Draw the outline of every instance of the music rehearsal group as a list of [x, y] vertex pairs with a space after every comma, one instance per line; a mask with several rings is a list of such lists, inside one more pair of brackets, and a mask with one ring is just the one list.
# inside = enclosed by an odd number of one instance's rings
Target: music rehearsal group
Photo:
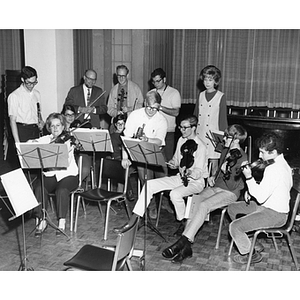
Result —
[[[56, 236], [66, 234], [67, 228], [66, 220], [70, 204], [70, 193], [79, 186], [79, 171], [78, 162], [81, 158], [81, 181], [91, 188], [98, 187], [100, 159], [118, 160], [124, 169], [129, 168], [129, 174], [136, 172], [141, 185], [141, 190], [135, 199], [130, 182], [127, 188], [127, 198], [136, 203], [128, 220], [124, 220], [124, 225], [113, 229], [115, 233], [125, 232], [137, 221], [148, 217], [153, 220], [158, 217], [155, 196], [165, 191], [170, 192], [162, 197], [162, 206], [174, 213], [179, 226], [174, 235], [179, 239], [161, 252], [162, 256], [171, 263], [181, 263], [193, 255], [192, 247], [196, 240], [196, 236], [210, 212], [225, 207], [230, 218], [229, 233], [237, 250], [233, 258], [236, 263], [247, 264], [251, 246], [251, 238], [247, 233], [262, 228], [282, 227], [287, 221], [289, 212], [290, 190], [293, 184], [292, 171], [283, 154], [284, 148], [282, 140], [274, 133], [265, 133], [254, 142], [259, 159], [253, 162], [249, 161], [244, 143], [248, 138], [246, 129], [238, 124], [228, 125], [226, 95], [218, 89], [222, 73], [215, 65], [208, 65], [201, 70], [199, 77], [205, 88], [199, 95], [192, 115], [179, 115], [181, 104], [181, 96], [179, 91], [168, 84], [167, 75], [162, 68], [155, 69], [151, 74], [152, 87], [144, 96], [137, 84], [128, 79], [129, 70], [124, 64], [116, 67], [117, 84], [107, 93], [96, 85], [97, 73], [90, 68], [83, 73], [83, 83], [70, 88], [60, 112], [53, 112], [44, 121], [42, 115], [43, 107], [40, 94], [36, 87], [38, 83], [38, 73], [32, 66], [25, 66], [21, 71], [21, 85], [8, 96], [8, 112], [12, 134], [18, 149], [25, 144], [36, 145], [64, 144], [68, 147], [64, 165], [42, 167], [41, 180], [34, 180], [33, 191], [39, 205], [31, 211], [31, 216], [36, 219], [35, 236], [40, 238], [48, 225], [46, 214], [50, 194], [54, 194], [57, 218]], [[125, 144], [126, 139], [157, 147], [164, 158], [164, 164], [147, 164], [132, 159], [132, 155]], [[87, 136], [91, 133], [106, 133], [110, 151], [84, 151], [84, 140], [77, 139], [77, 132]], [[256, 243], [251, 259], [252, 264], [259, 263], [262, 259], [263, 244]], [[108, 129], [101, 128], [101, 116], [106, 114], [111, 117], [111, 123]], [[122, 189], [122, 186], [116, 185], [114, 189]]]

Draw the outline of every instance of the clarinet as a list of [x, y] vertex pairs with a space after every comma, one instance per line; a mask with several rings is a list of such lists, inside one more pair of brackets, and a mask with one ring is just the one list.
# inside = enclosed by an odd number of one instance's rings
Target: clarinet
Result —
[[43, 136], [43, 127], [42, 129], [40, 125], [42, 122], [42, 117], [41, 113], [40, 104], [41, 103], [37, 102], [37, 107], [38, 123], [39, 133], [39, 137]]

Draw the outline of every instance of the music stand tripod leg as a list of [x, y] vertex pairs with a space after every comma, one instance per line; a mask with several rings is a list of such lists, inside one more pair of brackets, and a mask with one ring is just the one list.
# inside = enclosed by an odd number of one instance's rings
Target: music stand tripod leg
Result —
[[31, 268], [27, 268], [27, 260], [28, 262], [26, 247], [26, 240], [25, 229], [24, 214], [22, 214], [22, 227], [23, 245], [23, 252], [24, 256], [22, 261], [18, 270], [21, 271], [32, 271], [35, 269]]
[[148, 167], [146, 162], [145, 167], [144, 179], [145, 201], [145, 213], [144, 222], [140, 228], [144, 226], [148, 228], [154, 232], [158, 235], [166, 242], [167, 242], [166, 238], [162, 235], [158, 229], [151, 223], [148, 212], [147, 207], [147, 171]]

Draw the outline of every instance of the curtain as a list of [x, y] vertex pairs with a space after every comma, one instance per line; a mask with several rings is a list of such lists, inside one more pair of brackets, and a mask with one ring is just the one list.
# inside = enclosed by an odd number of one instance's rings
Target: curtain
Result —
[[[146, 55], [147, 59], [145, 59], [145, 63], [147, 66], [145, 70], [145, 74], [149, 74], [147, 80], [151, 80], [150, 75], [151, 77], [151, 72], [157, 68], [162, 68], [166, 73], [166, 78], [168, 83], [171, 84], [173, 74], [172, 70], [173, 52], [173, 35], [174, 31], [165, 29], [149, 29], [149, 38], [148, 49], [146, 49]], [[152, 88], [151, 84], [148, 88]]]
[[93, 38], [91, 29], [75, 29], [74, 32], [74, 77], [75, 81], [74, 84], [76, 85], [80, 84], [80, 82], [84, 74], [85, 70], [93, 68]]
[[23, 30], [9, 29], [0, 30], [0, 65], [1, 81], [0, 106], [0, 146], [0, 159], [6, 159], [6, 156], [8, 148], [8, 121], [7, 106], [4, 98], [3, 81], [4, 83], [3, 77], [6, 70], [20, 70], [24, 65], [24, 49], [23, 34]]
[[263, 30], [259, 29], [255, 30], [221, 29], [209, 30], [174, 30], [173, 79], [172, 85], [180, 91], [184, 103], [195, 103], [201, 87], [198, 81], [200, 70], [211, 63], [221, 69], [222, 75], [220, 90], [226, 94], [227, 104], [244, 107], [255, 106], [279, 107], [296, 109], [300, 109], [300, 70], [299, 66], [300, 52], [300, 30], [285, 29]]
[[1, 75], [5, 75], [5, 70], [19, 70], [23, 67], [24, 61], [24, 55], [23, 34], [23, 30], [14, 30], [6, 29], [4, 30], [0, 30], [0, 69]]

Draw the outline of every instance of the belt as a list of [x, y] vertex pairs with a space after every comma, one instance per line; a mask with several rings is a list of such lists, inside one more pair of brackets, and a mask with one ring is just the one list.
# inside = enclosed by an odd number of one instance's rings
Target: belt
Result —
[[38, 125], [36, 124], [29, 124], [21, 123], [17, 122], [17, 125], [29, 127], [38, 127]]

